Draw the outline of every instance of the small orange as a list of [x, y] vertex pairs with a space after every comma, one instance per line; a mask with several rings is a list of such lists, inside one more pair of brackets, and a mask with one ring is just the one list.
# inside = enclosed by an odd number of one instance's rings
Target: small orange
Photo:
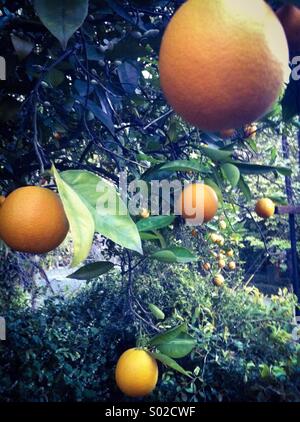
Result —
[[0, 209], [0, 238], [12, 249], [18, 251], [37, 254], [46, 253], [54, 249], [60, 245], [67, 235], [69, 228], [69, 224], [64, 211], [63, 205], [58, 195], [51, 190], [37, 186], [28, 186], [17, 189], [7, 196]]
[[218, 267], [221, 269], [223, 269], [226, 265], [225, 261], [222, 259], [221, 258], [218, 262]]
[[227, 226], [226, 222], [223, 220], [222, 219], [219, 223], [219, 228], [222, 230], [226, 230]]
[[203, 264], [203, 268], [205, 271], [209, 271], [211, 268], [211, 267], [210, 263], [207, 262]]
[[228, 266], [229, 270], [234, 271], [236, 268], [236, 263], [233, 261], [232, 261], [228, 263]]
[[224, 277], [220, 274], [218, 274], [214, 277], [213, 282], [215, 285], [215, 286], [219, 287], [223, 286], [225, 281]]
[[255, 211], [259, 217], [266, 219], [267, 219], [273, 216], [275, 212], [275, 205], [273, 201], [271, 199], [267, 198], [262, 198], [258, 200], [255, 207]]
[[233, 257], [234, 255], [234, 251], [231, 249], [226, 252], [227, 257]]
[[218, 199], [216, 194], [214, 190], [209, 186], [204, 184], [198, 183], [193, 183], [184, 188], [179, 197], [177, 202], [177, 206], [181, 213], [182, 217], [187, 220], [193, 224], [200, 224], [203, 222], [207, 222], [213, 219], [217, 212], [218, 208]]
[[116, 382], [121, 391], [129, 397], [142, 397], [151, 393], [154, 389], [157, 383], [158, 377], [158, 368], [156, 360], [146, 351], [141, 349], [132, 348], [124, 352], [120, 357], [117, 363], [115, 374]]
[[210, 235], [210, 239], [213, 243], [217, 243], [219, 238], [219, 235], [215, 233], [213, 233]]

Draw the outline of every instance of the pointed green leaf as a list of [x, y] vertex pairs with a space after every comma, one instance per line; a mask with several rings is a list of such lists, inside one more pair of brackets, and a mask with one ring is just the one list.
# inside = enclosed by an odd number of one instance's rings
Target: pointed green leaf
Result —
[[179, 336], [169, 340], [159, 345], [158, 348], [160, 352], [172, 358], [182, 358], [188, 355], [194, 348], [196, 344], [195, 339], [186, 333], [180, 333]]
[[68, 278], [80, 280], [90, 280], [99, 277], [99, 276], [104, 274], [111, 270], [114, 266], [115, 265], [111, 262], [103, 261], [98, 261], [100, 262], [96, 262], [89, 264], [88, 264], [82, 267], [72, 274], [67, 277]]
[[206, 170], [203, 165], [199, 161], [195, 160], [178, 160], [176, 161], [168, 162], [164, 164], [160, 167], [160, 171], [167, 171], [174, 172], [179, 171], [184, 172], [188, 171], [201, 172], [206, 172]]
[[58, 189], [70, 226], [71, 233], [74, 245], [74, 255], [72, 263], [72, 266], [76, 266], [86, 259], [89, 254], [92, 245], [95, 228], [93, 216], [88, 208], [74, 189], [66, 182], [62, 178], [53, 165], [52, 169]]
[[236, 161], [232, 161], [232, 165], [233, 163], [239, 169], [242, 174], [264, 174], [277, 171], [279, 173], [285, 176], [290, 176], [291, 174], [291, 169], [287, 168], [288, 167], [277, 166], [273, 166], [254, 164], [247, 163]]
[[179, 334], [184, 333], [187, 331], [187, 327], [186, 323], [184, 323], [169, 330], [162, 333], [158, 334], [151, 339], [150, 340], [149, 345], [153, 346], [157, 346], [161, 344], [165, 343], [177, 337]]
[[191, 378], [191, 373], [187, 371], [174, 360], [168, 356], [160, 353], [153, 353], [152, 351], [151, 355], [157, 360], [158, 360], [165, 365], [178, 372], [186, 376]]
[[239, 181], [240, 177], [240, 172], [238, 168], [234, 165], [230, 163], [226, 163], [221, 166], [221, 170], [224, 177], [225, 178], [227, 179], [233, 188], [236, 187]]
[[248, 202], [249, 201], [250, 201], [252, 197], [252, 195], [249, 186], [245, 180], [243, 176], [240, 176], [240, 181], [239, 179], [238, 187], [240, 190], [244, 195]]
[[63, 49], [65, 50], [69, 40], [76, 30], [80, 28], [88, 14], [88, 0], [35, 0], [34, 5], [36, 13], [48, 30], [58, 39], [61, 44]]
[[152, 259], [155, 259], [161, 262], [172, 263], [180, 263], [184, 264], [194, 262], [198, 259], [189, 249], [181, 247], [174, 247], [166, 249], [162, 249], [153, 253], [151, 256]]
[[137, 227], [140, 232], [144, 232], [148, 231], [157, 230], [167, 227], [174, 222], [175, 218], [176, 217], [172, 215], [170, 216], [155, 216], [151, 217], [151, 216], [145, 219], [142, 219], [137, 222]]
[[226, 151], [208, 147], [203, 146], [199, 146], [199, 150], [203, 153], [202, 154], [209, 158], [213, 161], [218, 162], [222, 162], [227, 161], [231, 158], [232, 154], [232, 152], [230, 151]]

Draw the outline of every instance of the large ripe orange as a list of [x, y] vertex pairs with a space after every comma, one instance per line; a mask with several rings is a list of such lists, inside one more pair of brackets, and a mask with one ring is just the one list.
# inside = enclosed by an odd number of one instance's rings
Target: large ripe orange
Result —
[[61, 200], [57, 194], [48, 189], [35, 186], [30, 186], [17, 189], [10, 194], [5, 200], [0, 209], [0, 237], [8, 246], [14, 250], [24, 252], [40, 254], [49, 252], [59, 246], [65, 238], [69, 230], [69, 226]]
[[213, 219], [217, 212], [218, 208], [218, 199], [216, 194], [214, 190], [209, 186], [204, 184], [198, 183], [193, 183], [184, 188], [179, 197], [177, 203], [177, 207], [178, 211], [181, 211], [181, 214], [184, 219], [193, 224], [200, 224], [203, 222], [207, 222]]
[[291, 50], [295, 52], [300, 50], [300, 9], [295, 6], [291, 4], [288, 4], [283, 6], [277, 11], [277, 15], [282, 24]]
[[255, 211], [259, 217], [266, 219], [269, 218], [273, 216], [275, 212], [275, 205], [273, 201], [271, 199], [267, 198], [261, 198], [256, 202]]
[[161, 85], [166, 98], [175, 111], [187, 121], [204, 130], [217, 132], [240, 127], [261, 117], [269, 110], [278, 97], [290, 72], [288, 67], [289, 57], [287, 41], [282, 26], [272, 9], [262, 0], [188, 0], [178, 10], [172, 18], [165, 32], [161, 46], [159, 62]]
[[150, 394], [155, 388], [158, 378], [158, 367], [156, 361], [146, 350], [134, 349], [129, 349], [122, 354], [118, 361], [115, 374], [116, 382], [121, 391], [128, 396], [133, 397], [141, 397]]

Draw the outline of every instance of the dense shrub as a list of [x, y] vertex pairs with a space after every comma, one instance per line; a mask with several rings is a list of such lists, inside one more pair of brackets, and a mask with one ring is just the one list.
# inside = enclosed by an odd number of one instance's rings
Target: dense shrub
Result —
[[[158, 325], [160, 329], [172, 327], [184, 320], [188, 322], [189, 330], [197, 341], [196, 349], [179, 363], [193, 372], [193, 380], [161, 367], [160, 382], [151, 399], [187, 401], [268, 400], [300, 401], [300, 347], [291, 339], [294, 297], [285, 290], [267, 301], [256, 288], [249, 287], [233, 289], [228, 287], [221, 289], [215, 288], [208, 279], [203, 278], [189, 268], [160, 266], [160, 280], [153, 276], [158, 269], [145, 265], [142, 273], [136, 275], [135, 282], [136, 298], [143, 298], [143, 304], [154, 303], [166, 313], [166, 320]], [[28, 308], [8, 310], [6, 315], [8, 337], [6, 342], [1, 342], [0, 369], [0, 400], [11, 401], [121, 400], [125, 398], [115, 388], [113, 371], [117, 358], [124, 349], [134, 346], [137, 338], [149, 335], [143, 324], [126, 316], [126, 285], [122, 285], [120, 274], [113, 274], [89, 286], [71, 300], [51, 299], [41, 309], [34, 311]]]

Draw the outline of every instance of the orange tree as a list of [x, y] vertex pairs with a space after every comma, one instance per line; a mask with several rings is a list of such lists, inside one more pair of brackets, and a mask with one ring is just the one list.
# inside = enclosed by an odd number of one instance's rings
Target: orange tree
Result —
[[[141, 209], [141, 218], [126, 212], [112, 214], [107, 206], [109, 199], [114, 198], [119, 210], [126, 211], [127, 205], [119, 195], [120, 174], [125, 171], [129, 180], [143, 180], [150, 185], [153, 180], [185, 179], [191, 182], [202, 180], [216, 191], [220, 206], [219, 222], [195, 229], [192, 234], [208, 241], [211, 232], [220, 230], [224, 224], [217, 225], [227, 219], [229, 234], [234, 245], [234, 228], [226, 213], [228, 205], [245, 207], [252, 197], [248, 182], [252, 175], [288, 176], [291, 170], [275, 163], [256, 164], [250, 159], [248, 138], [252, 136], [247, 127], [239, 127], [224, 138], [221, 133], [206, 132], [185, 123], [166, 102], [159, 83], [158, 58], [162, 36], [169, 20], [183, 1], [139, 1], [94, 0], [58, 1], [7, 2], [0, 18], [2, 55], [6, 58], [7, 80], [1, 82], [0, 120], [0, 190], [4, 196], [24, 185], [41, 185], [59, 192], [69, 222], [74, 249], [73, 266], [79, 265], [88, 258], [95, 232], [109, 239], [109, 256], [118, 257], [122, 273], [128, 278], [126, 299], [130, 313], [153, 335], [157, 330], [152, 317], [134, 293], [134, 270], [147, 259], [175, 264], [196, 262], [199, 258], [197, 251], [179, 243], [176, 234], [184, 222], [180, 217], [160, 215], [148, 216], [147, 210]], [[292, 81], [285, 96], [281, 97], [259, 124], [274, 129], [282, 123], [283, 118], [294, 124], [293, 118], [298, 114], [297, 99], [294, 94], [299, 88]], [[232, 246], [228, 247], [217, 232], [218, 239], [217, 265], [213, 264], [212, 280], [221, 285], [222, 279], [218, 274], [227, 264], [224, 260], [224, 255], [230, 258]], [[111, 269], [112, 263], [97, 262], [81, 267], [73, 277], [88, 279], [95, 277]], [[167, 355], [157, 357], [164, 362], [183, 372]], [[159, 318], [160, 310], [153, 304], [151, 310], [153, 316]], [[190, 352], [191, 339], [184, 336], [182, 341]], [[275, 9], [283, 2], [269, 2]], [[102, 203], [97, 202], [102, 191]], [[236, 267], [231, 263], [228, 270]]]

